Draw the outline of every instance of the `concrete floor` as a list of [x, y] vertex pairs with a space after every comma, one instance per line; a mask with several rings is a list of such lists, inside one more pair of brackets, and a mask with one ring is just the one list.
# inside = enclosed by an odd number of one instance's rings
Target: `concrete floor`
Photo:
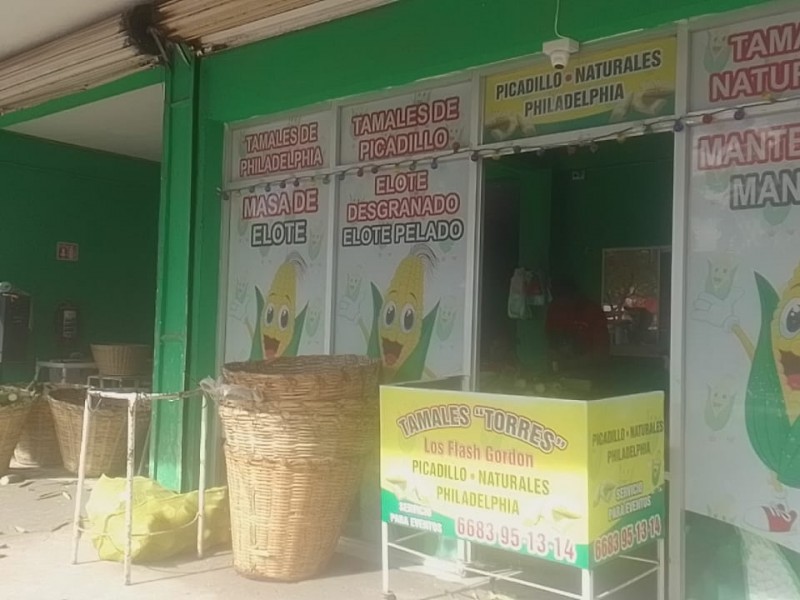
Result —
[[[19, 600], [105, 600], [192, 598], [198, 600], [226, 599], [303, 600], [381, 600], [381, 576], [377, 552], [359, 557], [344, 552], [337, 554], [330, 568], [318, 579], [297, 584], [277, 584], [250, 581], [239, 576], [231, 569], [232, 557], [229, 551], [222, 551], [202, 560], [189, 557], [156, 566], [133, 566], [132, 585], [123, 586], [121, 564], [99, 561], [88, 539], [82, 540], [78, 565], [71, 565], [71, 523], [75, 485], [75, 480], [58, 471], [44, 472], [16, 470], [28, 478], [23, 482], [0, 487], [0, 598]], [[497, 588], [497, 594], [485, 591], [458, 593], [458, 589], [471, 581], [446, 582], [413, 569], [404, 569], [391, 572], [391, 586], [398, 600], [427, 600], [457, 598], [480, 600], [511, 598], [521, 599], [552, 600], [558, 597], [546, 593], [509, 588]], [[655, 585], [652, 577], [611, 598], [619, 600], [655, 600]], [[563, 585], [564, 573], [542, 565], [541, 577], [553, 585]], [[599, 591], [615, 586], [620, 577], [620, 571], [599, 575]], [[574, 577], [568, 585], [578, 584]]]

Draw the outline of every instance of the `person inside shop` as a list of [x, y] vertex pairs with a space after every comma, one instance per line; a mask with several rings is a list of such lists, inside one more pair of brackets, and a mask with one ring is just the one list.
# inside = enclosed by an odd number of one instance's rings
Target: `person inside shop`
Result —
[[557, 372], [578, 374], [591, 372], [603, 367], [610, 353], [610, 339], [606, 317], [600, 305], [587, 298], [570, 279], [561, 278], [551, 281], [552, 300], [547, 310], [546, 323], [546, 331], [553, 370]]

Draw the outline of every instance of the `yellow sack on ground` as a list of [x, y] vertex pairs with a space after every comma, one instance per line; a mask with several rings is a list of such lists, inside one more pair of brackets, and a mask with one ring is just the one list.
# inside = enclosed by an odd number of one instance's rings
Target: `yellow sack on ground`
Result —
[[[181, 494], [168, 490], [149, 478], [135, 477], [133, 483], [132, 558], [135, 562], [151, 562], [165, 559], [196, 548], [197, 534], [197, 525], [194, 521], [198, 511], [198, 491]], [[124, 557], [125, 539], [125, 478], [110, 478], [103, 476], [97, 482], [86, 505], [86, 511], [92, 540], [101, 560], [122, 561]], [[230, 543], [230, 523], [227, 487], [205, 490], [205, 548]]]

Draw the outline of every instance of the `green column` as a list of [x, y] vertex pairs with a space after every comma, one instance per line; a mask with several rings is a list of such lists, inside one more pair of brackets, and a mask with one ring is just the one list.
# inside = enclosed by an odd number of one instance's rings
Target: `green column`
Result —
[[[529, 268], [549, 270], [550, 264], [551, 200], [552, 170], [538, 167], [520, 174], [519, 181], [521, 198], [520, 213], [519, 261], [521, 266]], [[547, 360], [548, 352], [545, 326], [546, 308], [536, 308], [532, 319], [519, 321], [517, 329], [518, 341], [517, 346], [520, 362], [535, 373], [548, 369]]]
[[[195, 150], [197, 111], [197, 62], [192, 52], [181, 53], [176, 50], [171, 57], [171, 63], [166, 73], [165, 92], [161, 204], [159, 222], [159, 253], [153, 386], [156, 392], [173, 392], [186, 390], [189, 359], [189, 330], [191, 325], [192, 269], [192, 248], [194, 209]], [[150, 468], [151, 476], [167, 487], [178, 490], [190, 488], [194, 482], [187, 474], [186, 430], [192, 429], [190, 416], [198, 414], [189, 401], [159, 402], [154, 408]]]

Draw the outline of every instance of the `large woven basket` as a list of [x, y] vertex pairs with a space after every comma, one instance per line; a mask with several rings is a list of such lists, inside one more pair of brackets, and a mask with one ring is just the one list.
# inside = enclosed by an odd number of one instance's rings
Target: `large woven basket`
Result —
[[91, 348], [94, 361], [100, 374], [104, 376], [133, 376], [146, 374], [150, 369], [152, 350], [150, 346], [138, 344], [92, 344]]
[[0, 475], [6, 474], [21, 432], [32, 405], [33, 395], [22, 388], [3, 386], [0, 390]]
[[34, 395], [33, 403], [15, 449], [14, 454], [15, 461], [22, 466], [29, 467], [44, 467], [62, 465], [62, 460], [51, 410], [45, 391]]
[[278, 359], [269, 362], [228, 364], [224, 369], [225, 383], [239, 387], [220, 401], [220, 416], [226, 440], [225, 451], [230, 495], [234, 566], [237, 572], [249, 578], [296, 581], [313, 577], [329, 563], [361, 481], [364, 459], [377, 418], [379, 362], [355, 356], [316, 356]]
[[[101, 475], [113, 476], [124, 474], [126, 467], [127, 435], [127, 402], [102, 397], [98, 399], [93, 399], [86, 458], [86, 477], [97, 477]], [[65, 469], [73, 473], [78, 473], [85, 404], [86, 388], [81, 386], [55, 388], [49, 392], [48, 399], [52, 412], [59, 445]], [[150, 423], [150, 406], [142, 401], [137, 407], [136, 430], [136, 446], [139, 453], [147, 450], [143, 446]]]

